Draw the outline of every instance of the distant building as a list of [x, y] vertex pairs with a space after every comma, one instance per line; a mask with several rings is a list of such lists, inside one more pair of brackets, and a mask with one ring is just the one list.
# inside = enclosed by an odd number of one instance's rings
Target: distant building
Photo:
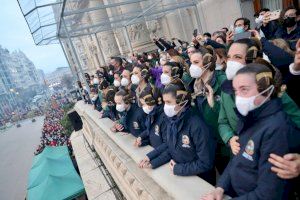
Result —
[[46, 82], [49, 87], [55, 86], [61, 84], [61, 81], [63, 77], [67, 75], [67, 76], [71, 76], [72, 78], [72, 73], [69, 67], [58, 67], [60, 68], [56, 68], [56, 70], [50, 73], [46, 74]]
[[15, 51], [11, 53], [11, 58], [14, 65], [11, 69], [11, 73], [14, 79], [17, 88], [21, 89], [25, 89], [29, 88], [36, 87], [39, 85], [39, 79], [37, 73], [37, 71], [33, 63], [27, 57], [23, 52], [19, 50], [20, 51]]
[[34, 65], [21, 50], [10, 53], [7, 49], [0, 47], [0, 118], [6, 115], [10, 115], [12, 111], [14, 111], [18, 106], [18, 102], [22, 102], [22, 98], [18, 98], [19, 92], [26, 90], [33, 90], [39, 87], [39, 80], [36, 69]]
[[37, 69], [37, 75], [39, 82], [40, 85], [44, 85], [46, 80], [46, 77], [44, 71], [41, 69]]

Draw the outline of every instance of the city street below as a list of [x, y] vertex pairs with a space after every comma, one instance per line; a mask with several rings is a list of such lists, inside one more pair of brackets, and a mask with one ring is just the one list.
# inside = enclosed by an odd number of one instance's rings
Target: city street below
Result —
[[20, 129], [14, 126], [5, 131], [0, 133], [0, 197], [1, 200], [18, 200], [25, 199], [28, 176], [32, 163], [32, 160], [34, 156], [34, 151], [36, 147], [39, 143], [43, 121], [44, 117], [37, 117], [35, 122], [31, 122], [31, 118], [22, 122]]

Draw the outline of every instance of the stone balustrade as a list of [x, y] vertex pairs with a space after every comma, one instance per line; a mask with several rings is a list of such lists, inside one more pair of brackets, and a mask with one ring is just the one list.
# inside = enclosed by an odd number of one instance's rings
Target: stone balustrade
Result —
[[161, 200], [174, 199], [199, 200], [201, 196], [211, 191], [214, 187], [205, 181], [196, 176], [184, 177], [176, 176], [172, 174], [167, 164], [154, 170], [150, 169], [140, 169], [137, 163], [144, 158], [147, 153], [154, 148], [147, 146], [139, 148], [133, 146], [135, 138], [131, 134], [115, 133], [110, 130], [110, 127], [112, 127], [113, 123], [110, 119], [100, 119], [98, 111], [94, 110], [92, 106], [81, 101], [75, 104], [75, 109], [80, 116], [83, 122], [83, 127], [82, 131], [89, 144], [95, 148], [95, 150], [101, 158], [125, 197], [131, 200], [139, 199], [148, 200], [157, 199]]

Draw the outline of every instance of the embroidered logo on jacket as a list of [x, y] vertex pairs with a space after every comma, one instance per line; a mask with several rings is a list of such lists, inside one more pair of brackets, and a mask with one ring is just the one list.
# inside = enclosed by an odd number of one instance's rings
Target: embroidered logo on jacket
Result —
[[242, 155], [247, 159], [251, 161], [253, 161], [253, 157], [252, 157], [254, 153], [254, 146], [255, 148], [253, 140], [250, 139], [247, 144], [245, 148], [245, 150]]
[[155, 135], [159, 136], [160, 129], [158, 125], [155, 125]]
[[182, 135], [182, 144], [183, 142], [182, 147], [189, 148], [190, 148], [190, 144], [189, 146], [190, 142], [190, 140], [188, 136], [186, 135]]
[[140, 129], [139, 126], [138, 122], [133, 122], [133, 125], [134, 129]]

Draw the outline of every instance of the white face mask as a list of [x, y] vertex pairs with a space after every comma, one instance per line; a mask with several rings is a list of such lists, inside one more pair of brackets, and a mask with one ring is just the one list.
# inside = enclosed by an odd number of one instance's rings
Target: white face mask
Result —
[[216, 63], [215, 71], [216, 70], [222, 70], [223, 69], [223, 65], [222, 64], [218, 64]]
[[164, 74], [161, 74], [161, 82], [163, 85], [167, 85], [171, 83], [171, 77], [166, 74], [162, 73]]
[[204, 72], [206, 71], [207, 67], [210, 63], [202, 67], [205, 68], [204, 70], [198, 66], [194, 64], [191, 64], [190, 69], [189, 69], [191, 77], [193, 78], [197, 78], [201, 77]]
[[[268, 88], [257, 95], [250, 97], [244, 97], [236, 96], [235, 101], [236, 106], [238, 111], [239, 111], [241, 115], [246, 116], [247, 116], [249, 112], [255, 109], [264, 104], [273, 92], [274, 88], [274, 86], [272, 85], [268, 87]], [[254, 100], [255, 102], [256, 97], [257, 97], [263, 94], [270, 90], [272, 90], [271, 91], [268, 96], [269, 97], [266, 97], [264, 101], [259, 105], [255, 105]]]
[[150, 107], [146, 105], [142, 107], [143, 111], [147, 114], [148, 114], [153, 111], [154, 107], [152, 107], [148, 108]]
[[138, 76], [137, 75], [133, 75], [132, 74], [131, 79], [132, 84], [137, 85], [139, 84], [140, 80]]
[[93, 79], [93, 84], [99, 84], [99, 80], [96, 78]]
[[243, 69], [244, 65], [238, 62], [234, 61], [228, 61], [227, 63], [227, 67], [225, 72], [228, 80], [232, 80], [236, 74], [238, 70], [239, 71], [242, 67]]
[[165, 104], [164, 107], [164, 112], [167, 116], [171, 118], [172, 117], [176, 115], [177, 114], [177, 110], [176, 112], [175, 109], [176, 105], [171, 105]]
[[92, 99], [92, 101], [96, 101], [97, 97], [98, 96], [93, 96]]
[[129, 80], [125, 78], [122, 78], [121, 81], [121, 85], [125, 87], [129, 85]]
[[258, 16], [260, 17], [255, 18], [255, 22], [258, 24], [259, 24], [263, 23], [264, 17], [263, 15]]
[[116, 80], [115, 79], [113, 83], [115, 87], [120, 87], [120, 81]]
[[119, 112], [124, 112], [125, 110], [125, 104], [117, 104], [116, 106], [116, 110]]

